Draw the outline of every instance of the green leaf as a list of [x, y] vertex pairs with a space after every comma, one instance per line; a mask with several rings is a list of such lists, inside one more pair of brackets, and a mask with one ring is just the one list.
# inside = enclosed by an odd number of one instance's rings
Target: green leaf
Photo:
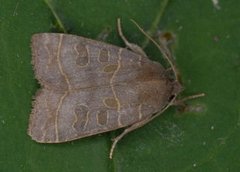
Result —
[[[151, 0], [153, 1], [137, 0], [126, 1], [92, 0], [87, 1], [79, 0], [49, 0], [41, 1], [19, 0], [0, 1], [0, 138], [0, 171], [33, 171], [37, 172], [64, 171], [122, 171], [126, 172], [141, 171], [238, 171], [240, 167], [240, 88], [240, 36], [239, 31], [240, 1], [235, 0], [227, 1], [220, 1], [214, 7], [213, 1]], [[113, 160], [108, 159], [109, 150], [111, 145], [111, 139], [119, 133], [115, 131], [86, 138], [63, 144], [39, 144], [33, 141], [27, 134], [28, 120], [31, 109], [32, 98], [39, 87], [38, 83], [34, 77], [31, 61], [30, 39], [32, 34], [42, 32], [66, 32], [95, 39], [101, 36], [108, 35], [105, 41], [119, 46], [125, 46], [116, 31], [116, 17], [121, 17], [125, 35], [129, 40], [145, 47], [145, 51], [151, 59], [162, 62], [162, 57], [155, 47], [144, 37], [129, 19], [133, 19], [153, 37], [158, 30], [172, 32], [175, 36], [175, 41], [172, 48], [185, 90], [181, 95], [182, 97], [202, 92], [206, 93], [205, 97], [189, 101], [186, 111], [180, 112], [173, 106], [149, 124], [129, 134], [120, 141], [116, 148]]]

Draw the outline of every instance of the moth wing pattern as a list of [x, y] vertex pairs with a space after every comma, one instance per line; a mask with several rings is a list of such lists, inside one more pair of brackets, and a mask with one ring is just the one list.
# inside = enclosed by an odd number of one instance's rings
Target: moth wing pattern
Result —
[[[33, 64], [35, 69], [35, 73], [37, 78], [43, 86], [56, 89], [67, 89], [68, 86], [73, 89], [77, 89], [82, 88], [103, 85], [108, 85], [114, 73], [118, 72], [118, 77], [115, 77], [114, 82], [128, 82], [137, 78], [144, 67], [152, 68], [152, 62], [146, 58], [141, 56], [126, 49], [117, 47], [116, 46], [78, 36], [67, 34], [46, 33], [34, 34], [32, 40]], [[159, 66], [161, 65], [156, 63], [155, 66]]]
[[[37, 93], [30, 118], [29, 129], [29, 135], [38, 142], [51, 143], [58, 143], [76, 139], [128, 126], [142, 120], [148, 116], [159, 111], [165, 104], [158, 104], [154, 107], [154, 102], [166, 102], [171, 92], [170, 82], [166, 78], [164, 74], [165, 69], [161, 65], [146, 58], [127, 49], [77, 36], [65, 34], [44, 33], [33, 35], [32, 40], [33, 63], [36, 76], [43, 88]], [[155, 100], [151, 99], [149, 93], [158, 95]], [[160, 86], [159, 91], [153, 88]], [[151, 92], [151, 90], [156, 90], [156, 92]]]

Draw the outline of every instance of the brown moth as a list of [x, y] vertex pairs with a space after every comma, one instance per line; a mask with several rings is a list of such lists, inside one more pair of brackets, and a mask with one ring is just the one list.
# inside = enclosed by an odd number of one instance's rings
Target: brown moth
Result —
[[61, 143], [121, 128], [126, 128], [122, 134], [115, 138], [110, 153], [110, 158], [112, 158], [113, 151], [118, 141], [129, 132], [138, 128], [146, 124], [170, 106], [174, 104], [176, 97], [182, 89], [181, 85], [178, 80], [177, 72], [167, 48], [159, 45], [144, 33], [161, 51], [170, 64], [174, 76], [173, 80], [169, 75], [169, 71], [165, 69], [162, 65], [149, 59], [140, 47], [127, 41], [122, 32], [119, 18], [118, 20], [118, 26], [119, 34], [129, 49], [123, 48], [78, 36], [68, 34], [48, 33], [40, 33], [32, 36], [32, 44], [33, 62], [36, 77], [41, 84], [42, 88], [37, 92], [29, 122], [28, 134], [36, 141], [42, 143]]

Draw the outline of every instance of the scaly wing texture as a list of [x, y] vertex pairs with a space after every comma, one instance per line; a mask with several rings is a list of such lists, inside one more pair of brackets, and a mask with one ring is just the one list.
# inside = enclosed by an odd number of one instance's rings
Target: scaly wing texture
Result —
[[[140, 93], [144, 92], [141, 84], [150, 80], [158, 80], [158, 84], [165, 86], [163, 92], [167, 89], [167, 84], [162, 74], [164, 70], [161, 65], [126, 49], [100, 42], [73, 35], [45, 33], [46, 34], [35, 34], [32, 39], [33, 62], [36, 76], [43, 87], [37, 94], [35, 100], [29, 124], [29, 134], [35, 140], [39, 142], [54, 143], [63, 142], [96, 134], [127, 126], [137, 122], [158, 111], [149, 104], [144, 106], [144, 101], [148, 99], [148, 95]], [[162, 97], [167, 97], [163, 94]]]

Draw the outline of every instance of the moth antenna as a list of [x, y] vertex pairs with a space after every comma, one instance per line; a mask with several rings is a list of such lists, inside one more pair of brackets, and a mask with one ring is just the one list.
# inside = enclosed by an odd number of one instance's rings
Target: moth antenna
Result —
[[139, 54], [145, 57], [147, 57], [147, 56], [143, 50], [142, 49], [142, 48], [135, 44], [129, 42], [124, 35], [122, 31], [121, 21], [120, 18], [117, 18], [117, 27], [119, 35], [125, 44], [127, 48], [128, 48], [134, 52]]
[[179, 104], [181, 106], [183, 103], [189, 100], [198, 98], [203, 97], [207, 94], [203, 93], [200, 93], [198, 94], [197, 94], [189, 96], [186, 97], [181, 99], [175, 100], [172, 102], [172, 105], [178, 106]]
[[144, 35], [160, 50], [163, 55], [163, 57], [167, 60], [171, 67], [174, 73], [174, 75], [177, 81], [179, 81], [179, 78], [178, 71], [175, 66], [172, 60], [171, 60], [172, 58], [171, 53], [166, 46], [162, 45], [161, 41], [160, 44], [160, 45], [149, 36], [132, 18], [131, 20]]

